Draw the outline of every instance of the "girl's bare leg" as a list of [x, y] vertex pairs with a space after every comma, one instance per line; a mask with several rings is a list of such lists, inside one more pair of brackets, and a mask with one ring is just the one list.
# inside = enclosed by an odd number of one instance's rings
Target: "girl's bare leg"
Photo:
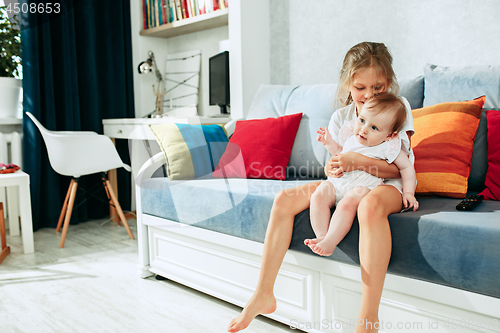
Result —
[[310, 201], [310, 217], [311, 225], [316, 237], [313, 242], [311, 239], [305, 239], [304, 242], [305, 245], [315, 244], [317, 240], [323, 239], [327, 233], [330, 224], [331, 212], [331, 208], [335, 205], [336, 199], [336, 195], [334, 185], [328, 181], [323, 181], [312, 195]]
[[362, 283], [362, 303], [358, 318], [359, 323], [363, 322], [365, 324], [357, 326], [356, 333], [373, 332], [377, 332], [378, 322], [379, 322], [378, 313], [385, 277], [391, 254], [392, 246], [392, 241], [388, 217], [389, 214], [399, 212], [402, 207], [402, 198], [400, 193], [395, 187], [388, 185], [384, 185], [375, 188], [367, 195], [362, 199], [358, 208], [358, 217], [360, 228], [359, 249]]
[[[331, 218], [326, 236], [319, 243], [309, 245], [312, 251], [317, 254], [323, 256], [328, 256], [332, 255], [336, 247], [347, 234], [351, 228], [360, 202], [364, 196], [366, 196], [370, 191], [370, 189], [365, 187], [356, 187], [348, 192], [338, 203], [334, 213]], [[313, 200], [311, 200], [311, 208], [312, 204]]]
[[297, 214], [309, 207], [311, 196], [321, 182], [310, 183], [291, 189], [280, 191], [275, 198], [274, 201], [264, 243], [263, 255], [258, 283], [255, 292], [241, 313], [231, 321], [228, 328], [228, 332], [236, 332], [246, 328], [255, 317], [260, 314], [266, 314], [274, 312], [276, 308], [276, 301], [273, 293], [274, 285], [279, 269], [290, 244], [292, 236], [294, 219]]

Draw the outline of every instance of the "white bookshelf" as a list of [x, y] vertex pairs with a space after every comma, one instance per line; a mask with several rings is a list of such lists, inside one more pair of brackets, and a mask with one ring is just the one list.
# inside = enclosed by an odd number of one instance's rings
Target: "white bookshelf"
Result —
[[200, 31], [218, 27], [228, 25], [228, 18], [229, 8], [221, 9], [212, 12], [176, 21], [152, 28], [139, 31], [141, 36], [167, 38]]

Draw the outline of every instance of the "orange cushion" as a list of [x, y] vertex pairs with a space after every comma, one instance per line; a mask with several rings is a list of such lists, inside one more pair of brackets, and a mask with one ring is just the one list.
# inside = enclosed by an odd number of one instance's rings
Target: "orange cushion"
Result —
[[415, 157], [415, 167], [417, 178], [417, 184], [416, 193], [420, 195], [436, 195], [457, 198], [462, 198], [466, 196], [475, 136], [479, 124], [481, 113], [485, 100], [485, 95], [470, 101], [438, 104], [431, 106], [413, 110], [413, 116], [415, 132], [411, 139]]

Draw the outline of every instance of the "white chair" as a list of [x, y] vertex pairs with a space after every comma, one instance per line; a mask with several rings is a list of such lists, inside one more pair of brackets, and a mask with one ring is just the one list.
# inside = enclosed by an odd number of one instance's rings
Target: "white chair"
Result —
[[135, 239], [133, 235], [113, 190], [107, 177], [107, 171], [122, 167], [131, 172], [130, 166], [124, 164], [119, 156], [113, 143], [109, 137], [92, 132], [79, 131], [53, 131], [47, 130], [31, 113], [25, 112], [39, 129], [47, 147], [49, 160], [52, 167], [59, 174], [73, 177], [70, 184], [61, 212], [56, 231], [59, 232], [64, 218], [64, 224], [59, 248], [63, 247], [68, 229], [78, 184], [79, 177], [86, 175], [97, 173], [101, 173], [104, 187], [111, 205], [114, 206], [131, 239]]

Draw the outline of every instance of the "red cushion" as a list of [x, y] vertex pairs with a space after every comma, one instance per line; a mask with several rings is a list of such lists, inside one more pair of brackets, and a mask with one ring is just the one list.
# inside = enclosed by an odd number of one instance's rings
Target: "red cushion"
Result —
[[289, 161], [296, 134], [303, 114], [299, 113], [280, 117], [240, 121], [236, 123], [235, 130], [224, 153], [221, 158], [219, 163], [212, 175], [215, 178], [253, 178], [286, 180], [286, 167]]
[[486, 111], [488, 132], [487, 136], [488, 146], [487, 156], [488, 166], [485, 182], [486, 187], [480, 194], [484, 195], [485, 199], [492, 200], [500, 200], [500, 111], [493, 111]]

